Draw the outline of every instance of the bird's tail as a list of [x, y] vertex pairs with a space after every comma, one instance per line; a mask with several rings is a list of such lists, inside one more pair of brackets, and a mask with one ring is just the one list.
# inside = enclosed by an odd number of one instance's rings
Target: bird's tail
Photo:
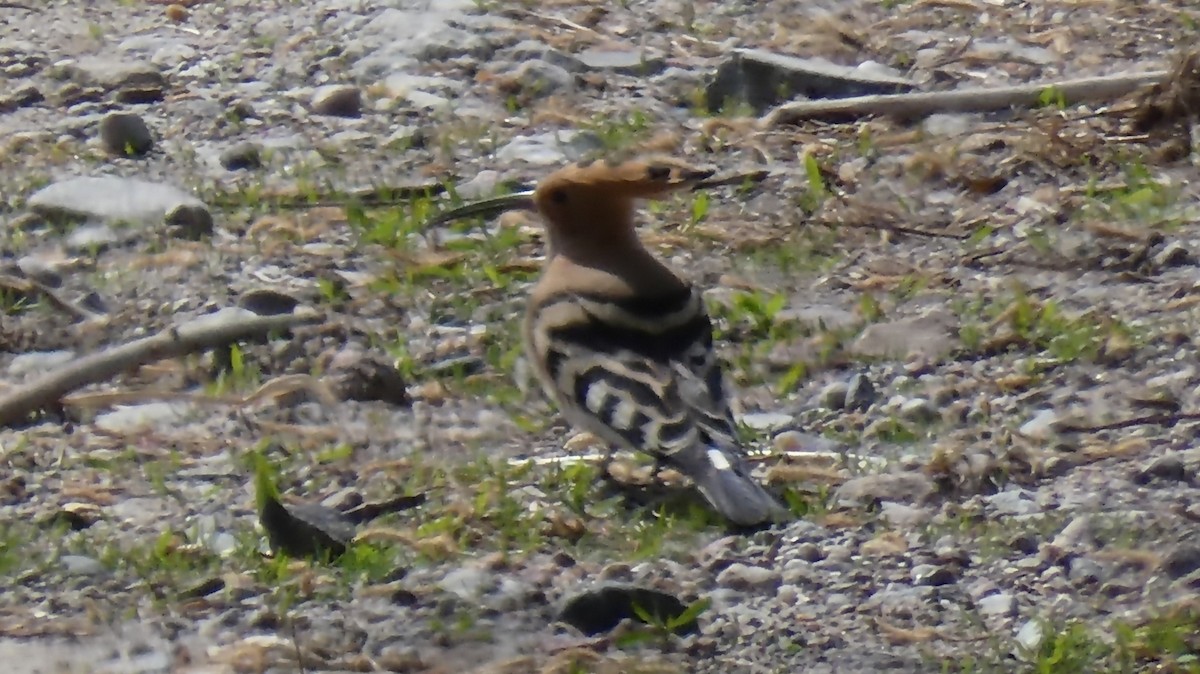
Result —
[[750, 475], [749, 468], [739, 453], [725, 448], [708, 446], [699, 450], [690, 463], [688, 472], [700, 492], [715, 509], [734, 524], [749, 527], [786, 519], [790, 512], [763, 485]]

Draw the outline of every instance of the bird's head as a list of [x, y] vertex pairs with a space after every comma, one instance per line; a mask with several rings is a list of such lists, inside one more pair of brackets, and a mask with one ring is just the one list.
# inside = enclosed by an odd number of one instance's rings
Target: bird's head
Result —
[[617, 161], [611, 160], [580, 161], [564, 167], [543, 178], [533, 190], [488, 199], [444, 212], [429, 221], [426, 226], [435, 226], [454, 219], [469, 216], [490, 216], [506, 210], [529, 209], [538, 211], [543, 218], [554, 247], [568, 246], [576, 250], [594, 245], [628, 244], [634, 236], [633, 209], [635, 200], [661, 198], [674, 191], [701, 187], [716, 171], [709, 169], [697, 169], [673, 158]]

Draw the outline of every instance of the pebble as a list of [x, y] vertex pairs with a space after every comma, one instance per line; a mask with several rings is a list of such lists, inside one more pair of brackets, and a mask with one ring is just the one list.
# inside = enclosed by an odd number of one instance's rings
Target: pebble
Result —
[[154, 140], [146, 123], [138, 114], [125, 112], [115, 112], [107, 115], [101, 120], [99, 127], [99, 136], [104, 149], [112, 155], [137, 157], [147, 153], [154, 147]]
[[105, 572], [104, 566], [98, 561], [91, 557], [80, 555], [68, 554], [59, 558], [59, 563], [65, 572], [70, 575], [77, 576], [93, 576], [101, 574]]
[[145, 224], [164, 223], [170, 215], [183, 209], [194, 211], [194, 218], [207, 221], [211, 232], [212, 218], [203, 202], [190, 194], [172, 186], [138, 179], [109, 176], [69, 178], [46, 186], [30, 196], [27, 205], [34, 212], [51, 219], [95, 220], [115, 224]]
[[983, 615], [991, 617], [1015, 617], [1017, 609], [1017, 604], [1015, 596], [1010, 593], [1005, 592], [1002, 592], [981, 598], [976, 602], [979, 610]]
[[1192, 543], [1184, 543], [1174, 548], [1163, 558], [1160, 569], [1170, 578], [1177, 579], [1188, 575], [1200, 569], [1200, 544]]
[[313, 92], [311, 105], [314, 112], [318, 114], [342, 117], [357, 117], [361, 115], [363, 103], [361, 91], [355, 85], [325, 85]]
[[776, 584], [780, 579], [780, 573], [773, 569], [739, 563], [734, 563], [723, 570], [717, 577], [718, 584], [734, 589], [749, 590]]
[[874, 403], [878, 395], [874, 385], [865, 374], [859, 373], [851, 377], [848, 383], [842, 408], [849, 410], [866, 410]]
[[244, 141], [229, 147], [222, 151], [219, 157], [220, 164], [225, 168], [232, 171], [262, 168], [263, 164], [262, 148], [260, 144], [252, 141]]
[[833, 410], [839, 410], [844, 408], [847, 403], [849, 388], [848, 384], [844, 382], [838, 381], [827, 384], [818, 395], [818, 399], [822, 407]]

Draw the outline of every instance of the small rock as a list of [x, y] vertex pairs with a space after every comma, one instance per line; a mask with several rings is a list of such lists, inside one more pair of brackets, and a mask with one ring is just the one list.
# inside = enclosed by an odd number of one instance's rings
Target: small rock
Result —
[[919, 472], [903, 472], [861, 476], [849, 480], [838, 487], [834, 494], [837, 502], [852, 505], [865, 505], [888, 501], [907, 503], [919, 503], [934, 492], [934, 485], [928, 477]]
[[912, 529], [924, 525], [933, 517], [929, 509], [887, 501], [880, 505], [880, 516], [892, 526], [902, 529]]
[[746, 101], [758, 115], [782, 101], [799, 97], [810, 98], [836, 98], [874, 94], [898, 93], [912, 89], [915, 83], [896, 76], [871, 73], [868, 69], [851, 68], [834, 64], [824, 59], [795, 57], [757, 49], [738, 49], [718, 69], [706, 92], [706, 103], [710, 112], [717, 113], [732, 100]]
[[921, 586], [928, 586], [933, 587], [951, 584], [956, 581], [956, 575], [953, 571], [946, 567], [930, 565], [931, 564], [920, 564], [912, 568], [911, 575], [914, 583]]
[[1188, 482], [1191, 478], [1188, 469], [1178, 452], [1170, 452], [1151, 461], [1136, 471], [1133, 477], [1135, 483], [1144, 485], [1156, 480], [1179, 482]]
[[878, 394], [871, 380], [865, 374], [857, 373], [848, 381], [843, 407], [848, 410], [866, 410], [876, 399]]
[[461, 567], [446, 574], [438, 584], [440, 588], [465, 600], [470, 601], [477, 599], [488, 590], [495, 580], [493, 575], [480, 568], [470, 567]]
[[258, 143], [246, 141], [234, 145], [222, 151], [219, 157], [220, 164], [228, 170], [233, 171], [247, 169], [255, 169], [263, 167], [262, 148]]
[[510, 75], [519, 93], [531, 100], [538, 100], [553, 95], [569, 91], [575, 88], [575, 76], [563, 67], [539, 60], [523, 62]]
[[1058, 414], [1053, 410], [1045, 409], [1038, 412], [1034, 417], [1018, 428], [1018, 433], [1030, 439], [1045, 440], [1052, 439], [1055, 434], [1055, 425], [1059, 418]]
[[772, 430], [787, 426], [794, 423], [795, 419], [792, 415], [780, 413], [768, 413], [752, 413], [746, 414], [741, 417], [741, 421], [747, 426], [758, 431], [763, 431]]
[[191, 409], [189, 405], [172, 402], [153, 402], [139, 405], [118, 406], [112, 411], [97, 416], [93, 424], [98, 428], [113, 433], [129, 433], [148, 428], [163, 429], [173, 427], [182, 421]]
[[193, 241], [199, 241], [213, 234], [214, 222], [211, 214], [207, 207], [202, 204], [193, 204], [185, 203], [177, 206], [166, 213], [164, 220], [167, 232], [173, 237], [184, 240]]
[[1026, 662], [1039, 651], [1044, 639], [1044, 632], [1040, 621], [1032, 619], [1022, 625], [1015, 636], [1016, 647], [1014, 655]]
[[99, 561], [87, 556], [70, 554], [59, 557], [59, 563], [67, 574], [77, 576], [93, 576], [101, 574], [105, 571], [104, 567]]
[[1006, 592], [999, 593], [984, 597], [977, 602], [977, 606], [979, 610], [983, 615], [993, 617], [1012, 617], [1016, 615], [1017, 608], [1017, 604], [1015, 596]]
[[849, 387], [845, 382], [837, 381], [826, 385], [818, 394], [818, 398], [821, 406], [827, 409], [836, 410], [843, 409], [846, 403]]
[[153, 148], [154, 142], [150, 131], [144, 120], [137, 114], [125, 112], [116, 112], [106, 115], [101, 121], [99, 127], [99, 136], [104, 149], [111, 154], [118, 156], [127, 156], [136, 157], [144, 155]]
[[932, 309], [919, 316], [887, 322], [869, 324], [851, 344], [850, 350], [857, 355], [884, 358], [916, 358], [935, 359], [946, 355], [958, 345], [958, 319], [951, 312], [940, 309]]
[[161, 93], [166, 84], [163, 74], [153, 64], [142, 62], [129, 62], [103, 58], [86, 58], [67, 67], [67, 75], [81, 85], [102, 87], [107, 90], [125, 90], [158, 91], [161, 99]]
[[984, 499], [996, 515], [1028, 515], [1041, 512], [1042, 508], [1037, 503], [1032, 492], [1019, 488], [1005, 490], [989, 496]]
[[343, 117], [357, 117], [361, 115], [363, 102], [361, 92], [355, 85], [327, 85], [318, 88], [313, 95], [311, 104], [313, 111], [318, 114]]
[[1165, 556], [1161, 564], [1161, 570], [1173, 579], [1178, 579], [1200, 569], [1200, 545], [1187, 543], [1179, 545]]
[[589, 48], [576, 55], [577, 60], [587, 69], [598, 71], [605, 71], [638, 76], [644, 76], [656, 74], [662, 71], [665, 66], [665, 62], [661, 57], [653, 56], [642, 50], [613, 50], [598, 48]]
[[820, 561], [824, 556], [819, 547], [815, 543], [809, 542], [803, 542], [793, 548], [791, 553], [794, 558], [811, 563]]
[[73, 251], [94, 252], [104, 250], [121, 242], [123, 238], [111, 227], [104, 224], [97, 225], [85, 225], [74, 228], [68, 234], [64, 242], [66, 249]]
[[1164, 246], [1161, 250], [1156, 253], [1153, 259], [1155, 266], [1159, 268], [1166, 268], [1192, 263], [1192, 255], [1186, 246], [1178, 241], [1171, 241]]
[[[30, 196], [27, 205], [34, 212], [49, 219], [92, 220], [116, 224], [154, 224], [167, 222], [167, 216], [183, 206], [207, 213], [207, 207], [192, 195], [169, 185], [134, 179], [111, 176], [75, 177], [53, 183]], [[211, 228], [212, 218], [208, 214], [207, 221]]]
[[[569, 598], [559, 613], [559, 620], [573, 626], [587, 636], [594, 636], [611, 630], [625, 620], [644, 622], [638, 613], [646, 613], [665, 623], [682, 615], [688, 607], [673, 595], [653, 589], [633, 586], [606, 585], [597, 589], [587, 591]], [[687, 634], [696, 632], [698, 628], [696, 621], [676, 626], [676, 634]]]
[[1090, 585], [1098, 582], [1105, 577], [1106, 573], [1105, 567], [1097, 561], [1089, 559], [1085, 557], [1075, 557], [1069, 560], [1068, 578], [1078, 583]]
[[19, 378], [35, 373], [41, 374], [73, 360], [76, 356], [73, 351], [62, 351], [32, 352], [21, 353], [13, 356], [8, 365], [7, 371], [8, 377]]
[[334, 394], [343, 400], [368, 401], [378, 401], [405, 408], [413, 403], [408, 393], [405, 379], [392, 363], [377, 354], [368, 354], [356, 347], [346, 347], [331, 358], [326, 375]]
[[284, 293], [270, 289], [260, 288], [248, 291], [239, 298], [237, 305], [258, 315], [263, 316], [290, 314], [301, 302], [297, 299]]
[[936, 420], [939, 416], [936, 410], [929, 400], [922, 398], [914, 398], [904, 401], [899, 408], [899, 413], [903, 418], [918, 422], [927, 423]]
[[584, 132], [559, 132], [516, 137], [497, 151], [496, 156], [501, 162], [520, 161], [537, 166], [548, 166], [581, 159], [587, 154], [601, 150], [604, 146], [603, 141], [595, 134]]
[[718, 584], [732, 589], [747, 590], [770, 586], [779, 582], [780, 578], [779, 572], [773, 569], [739, 563], [734, 563], [723, 570], [717, 577]]

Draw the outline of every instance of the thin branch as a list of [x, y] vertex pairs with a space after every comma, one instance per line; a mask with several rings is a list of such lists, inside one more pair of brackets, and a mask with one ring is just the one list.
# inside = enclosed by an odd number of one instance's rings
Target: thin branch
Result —
[[110, 378], [120, 373], [151, 362], [224, 346], [237, 341], [268, 335], [273, 332], [320, 321], [322, 317], [314, 312], [270, 316], [239, 316], [216, 319], [209, 316], [203, 316], [164, 330], [156, 334], [82, 357], [61, 367], [30, 383], [7, 390], [0, 397], [0, 426], [6, 426], [23, 421], [32, 413], [57, 404], [69, 392]]
[[102, 322], [108, 321], [106, 316], [69, 301], [44, 284], [32, 279], [0, 274], [0, 288], [6, 289], [26, 295], [36, 294], [42, 296], [52, 305], [70, 314], [74, 317], [85, 321]]
[[1200, 412], [1177, 412], [1175, 413], [1156, 414], [1129, 418], [1107, 423], [1094, 425], [1072, 424], [1064, 424], [1056, 427], [1059, 431], [1080, 432], [1095, 432], [1107, 430], [1119, 430], [1144, 425], [1156, 425], [1170, 427], [1182, 421], [1200, 421]]
[[878, 115], [890, 115], [908, 118], [920, 118], [936, 113], [961, 112], [983, 112], [1007, 109], [1011, 107], [1036, 107], [1045, 103], [1044, 94], [1050, 88], [1061, 96], [1060, 102], [1068, 105], [1082, 102], [1111, 101], [1145, 86], [1163, 83], [1170, 75], [1170, 71], [1154, 71], [1144, 73], [1124, 74], [992, 88], [975, 88], [943, 91], [864, 96], [838, 99], [790, 102], [777, 107], [761, 118], [764, 126], [792, 124], [811, 119], [842, 119]]

